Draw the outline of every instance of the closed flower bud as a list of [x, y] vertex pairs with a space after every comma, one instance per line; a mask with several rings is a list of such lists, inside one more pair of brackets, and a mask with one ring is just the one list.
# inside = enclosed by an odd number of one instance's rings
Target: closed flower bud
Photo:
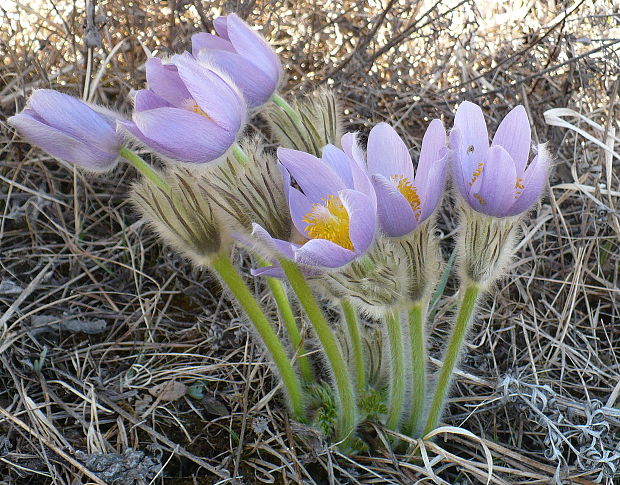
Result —
[[252, 232], [252, 222], [262, 225], [275, 239], [290, 240], [295, 232], [291, 218], [284, 189], [282, 172], [275, 157], [265, 153], [257, 138], [242, 141], [241, 146], [248, 159], [245, 163], [240, 163], [231, 153], [223, 163], [207, 167], [206, 171], [199, 175], [200, 184], [218, 207], [246, 233]]
[[146, 64], [148, 89], [138, 91], [135, 98], [135, 108], [131, 121], [123, 122], [125, 129], [143, 143], [166, 157], [183, 162], [200, 164], [212, 161], [222, 156], [232, 147], [243, 128], [247, 117], [245, 102], [241, 94], [225, 75], [213, 67], [200, 63], [189, 54], [174, 55], [169, 63], [165, 64], [158, 58], [150, 58]]
[[165, 178], [171, 189], [169, 193], [155, 186], [147, 178], [133, 185], [132, 201], [157, 234], [171, 247], [189, 258], [197, 265], [205, 265], [228, 243], [230, 238], [222, 223], [221, 218], [197, 186], [192, 175], [187, 171], [177, 168], [170, 171]]
[[271, 128], [280, 146], [306, 152], [320, 157], [324, 146], [331, 144], [337, 145], [341, 139], [342, 131], [342, 123], [339, 104], [332, 90], [320, 89], [292, 102], [291, 107], [296, 116], [291, 117], [291, 114], [277, 106], [272, 105], [266, 114]]
[[213, 23], [218, 36], [207, 33], [199, 33], [192, 36], [192, 53], [199, 60], [205, 61], [217, 67], [227, 74], [242, 92], [249, 106], [253, 108], [265, 104], [277, 90], [282, 77], [282, 69], [280, 61], [277, 55], [265, 40], [253, 30], [235, 14], [217, 18]]
[[116, 122], [121, 117], [101, 107], [90, 105], [74, 97], [49, 89], [41, 89], [33, 92], [28, 101], [26, 108], [20, 113], [8, 119], [9, 123], [32, 144], [36, 145], [55, 157], [74, 164], [91, 172], [107, 172], [115, 167], [123, 143], [115, 128]]

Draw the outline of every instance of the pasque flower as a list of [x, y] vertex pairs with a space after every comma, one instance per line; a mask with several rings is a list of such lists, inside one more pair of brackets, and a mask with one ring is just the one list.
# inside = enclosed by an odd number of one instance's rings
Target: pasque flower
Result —
[[230, 76], [243, 93], [250, 107], [256, 107], [265, 104], [276, 91], [282, 76], [282, 68], [279, 58], [266, 41], [235, 14], [226, 16], [215, 19], [214, 24], [215, 29], [219, 36], [208, 33], [200, 33], [192, 35], [192, 52], [197, 59], [206, 61], [216, 66]]
[[386, 123], [377, 124], [370, 132], [367, 148], [367, 166], [376, 192], [378, 216], [382, 229], [388, 236], [399, 237], [408, 234], [414, 230], [433, 213], [442, 195], [446, 174], [447, 149], [446, 144], [446, 132], [440, 120], [432, 120], [424, 136], [417, 171], [414, 171], [411, 157], [405, 144], [393, 128]]
[[[284, 169], [284, 184], [293, 223], [299, 233], [300, 243], [272, 239], [262, 227], [254, 224], [254, 234], [275, 248], [285, 257], [301, 264], [331, 268], [341, 267], [365, 253], [374, 239], [376, 223], [376, 198], [370, 181], [359, 164], [342, 150], [332, 145], [326, 145], [321, 159], [300, 151], [282, 148], [278, 149], [278, 157]], [[300, 189], [293, 186], [291, 176]]]
[[531, 131], [527, 114], [523, 106], [517, 106], [502, 120], [489, 147], [487, 128], [481, 108], [473, 103], [465, 101], [459, 107], [455, 116], [454, 128], [450, 136], [453, 153], [451, 158], [453, 175], [460, 194], [475, 211], [491, 216], [500, 217], [514, 216], [526, 211], [533, 202], [539, 198], [547, 178], [550, 161], [550, 157], [543, 145], [539, 145], [537, 154], [527, 168], [531, 141]]
[[40, 89], [32, 93], [24, 110], [20, 113], [9, 118], [8, 122], [31, 143], [38, 146], [53, 156], [94, 172], [103, 172], [111, 170], [115, 165], [122, 147], [122, 137], [117, 134], [115, 127], [116, 121], [121, 118], [114, 113], [101, 107], [87, 104], [72, 96], [48, 89]]
[[205, 163], [219, 158], [233, 145], [246, 120], [246, 107], [241, 94], [235, 86], [228, 80], [226, 75], [204, 63], [199, 62], [188, 53], [172, 56], [171, 63], [165, 64], [158, 58], [150, 58], [146, 64], [148, 89], [138, 91], [135, 97], [135, 110], [130, 121], [122, 123], [129, 132], [145, 144], [167, 157], [185, 162], [196, 163]]

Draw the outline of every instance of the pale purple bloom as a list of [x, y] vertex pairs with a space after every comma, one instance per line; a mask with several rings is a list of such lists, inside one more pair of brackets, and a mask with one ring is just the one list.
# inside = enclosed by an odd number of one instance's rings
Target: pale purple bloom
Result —
[[111, 170], [116, 164], [122, 144], [122, 137], [117, 134], [115, 127], [116, 121], [121, 118], [109, 110], [87, 104], [72, 96], [48, 89], [40, 89], [32, 93], [24, 110], [20, 113], [9, 118], [8, 122], [25, 138], [31, 143], [41, 148], [53, 156], [94, 172], [103, 172]]
[[246, 107], [240, 92], [217, 70], [197, 61], [188, 53], [172, 56], [170, 64], [164, 64], [159, 58], [152, 58], [147, 61], [146, 66], [148, 89], [137, 91], [135, 99], [135, 110], [132, 116], [132, 121], [122, 123], [129, 132], [145, 144], [167, 157], [184, 162], [197, 163], [205, 163], [221, 157], [234, 143], [246, 120]]
[[248, 103], [252, 108], [265, 104], [277, 90], [282, 74], [282, 68], [279, 58], [267, 42], [236, 15], [232, 14], [215, 19], [214, 26], [220, 37], [207, 33], [199, 33], [192, 36], [192, 52], [197, 59], [206, 61], [216, 66], [229, 75], [243, 93]]
[[417, 170], [414, 172], [411, 156], [404, 142], [390, 125], [383, 123], [376, 125], [370, 132], [367, 147], [367, 166], [376, 192], [378, 217], [383, 230], [389, 237], [398, 237], [406, 235], [413, 231], [433, 213], [442, 195], [446, 174], [447, 149], [446, 144], [446, 133], [441, 121], [436, 119], [431, 122], [423, 138]]
[[529, 156], [531, 140], [531, 130], [527, 114], [523, 106], [517, 106], [502, 120], [489, 148], [487, 128], [481, 108], [473, 103], [465, 101], [459, 107], [455, 116], [454, 128], [450, 136], [453, 153], [451, 157], [453, 176], [457, 187], [462, 196], [474, 210], [491, 216], [500, 217], [515, 216], [527, 210], [540, 196], [547, 179], [550, 162], [550, 157], [543, 144], [538, 146], [538, 153], [526, 168]]
[[[274, 239], [259, 225], [254, 224], [254, 235], [284, 257], [304, 265], [326, 268], [338, 268], [364, 254], [374, 240], [376, 224], [376, 201], [373, 189], [367, 176], [357, 162], [341, 150], [331, 144], [323, 148], [322, 159], [303, 152], [284, 148], [278, 149], [278, 157], [283, 167], [284, 182], [292, 220], [302, 241], [293, 242]], [[293, 178], [299, 189], [292, 185]]]

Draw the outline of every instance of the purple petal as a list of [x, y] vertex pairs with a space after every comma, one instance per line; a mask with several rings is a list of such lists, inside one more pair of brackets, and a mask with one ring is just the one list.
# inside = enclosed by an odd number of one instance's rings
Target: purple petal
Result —
[[29, 108], [36, 112], [38, 116], [45, 120], [45, 124], [52, 126], [72, 137], [96, 148], [102, 152], [117, 152], [120, 148], [120, 143], [116, 136], [114, 125], [112, 121], [83, 102], [76, 98], [53, 90], [41, 89], [33, 92], [28, 101]]
[[178, 156], [177, 152], [172, 152], [165, 147], [161, 145], [154, 140], [145, 136], [133, 121], [121, 121], [117, 123], [121, 131], [125, 131], [134, 137], [140, 142], [146, 146], [156, 151], [165, 156], [172, 158], [177, 158]]
[[277, 265], [268, 266], [257, 268], [251, 268], [250, 272], [252, 276], [257, 277], [271, 277], [276, 278], [283, 279], [285, 276], [284, 272], [281, 266]]
[[[281, 76], [282, 70], [279, 58], [265, 40], [257, 33], [253, 30], [234, 13], [226, 17], [226, 32], [230, 41], [238, 53], [259, 67], [277, 84]], [[216, 22], [215, 27], [219, 34], [225, 37], [220, 31]]]
[[227, 24], [227, 20], [230, 16], [222, 16], [217, 18], [213, 21], [214, 27], [218, 35], [224, 39], [229, 40]]
[[330, 166], [337, 174], [345, 185], [351, 189], [353, 186], [353, 180], [351, 170], [351, 161], [344, 151], [343, 151], [331, 144], [327, 144], [323, 149], [322, 154], [322, 160]]
[[330, 268], [336, 268], [345, 265], [356, 257], [356, 253], [330, 241], [323, 239], [312, 239], [295, 251], [295, 261], [299, 263], [314, 266], [320, 266]]
[[416, 171], [414, 184], [420, 192], [426, 184], [431, 167], [440, 162], [440, 160], [445, 159], [443, 152], [446, 147], [446, 132], [442, 122], [436, 118], [429, 125], [423, 137], [418, 165]]
[[192, 54], [197, 57], [200, 51], [204, 49], [215, 50], [219, 50], [231, 52], [235, 52], [234, 48], [231, 43], [227, 40], [209, 33], [201, 32], [191, 36], [192, 48]]
[[376, 192], [377, 200], [377, 212], [380, 224], [384, 232], [391, 237], [399, 237], [408, 234], [418, 226], [413, 210], [411, 206], [404, 196], [398, 191], [390, 181], [381, 175], [372, 175], [373, 184]]
[[507, 212], [507, 216], [513, 216], [525, 211], [540, 197], [547, 181], [551, 158], [544, 145], [538, 145], [538, 154], [530, 164], [525, 171], [522, 183], [524, 188], [521, 194]]
[[415, 184], [421, 203], [422, 210], [420, 216], [419, 223], [427, 219], [435, 210], [443, 194], [447, 172], [447, 160], [449, 155], [446, 151], [441, 158], [431, 165], [427, 174], [426, 180], [423, 186]]
[[118, 151], [110, 153], [103, 152], [98, 149], [79, 140], [55, 128], [44, 123], [41, 118], [22, 113], [9, 118], [8, 123], [17, 129], [20, 134], [31, 143], [41, 148], [53, 156], [95, 172], [105, 172], [114, 168], [118, 155]]
[[306, 230], [308, 223], [304, 222], [304, 218], [312, 211], [313, 203], [303, 194], [298, 190], [292, 187], [289, 187], [288, 194], [289, 207], [293, 223], [295, 227], [300, 233], [308, 237]]
[[515, 164], [508, 152], [502, 146], [492, 146], [489, 152], [489, 157], [488, 161], [485, 165], [480, 178], [482, 179], [478, 191], [475, 185], [470, 189], [472, 196], [475, 200], [473, 207], [476, 210], [485, 214], [498, 217], [504, 217], [515, 199], [515, 184], [517, 177]]
[[459, 192], [463, 198], [471, 204], [473, 203], [470, 194], [468, 184], [472, 176], [472, 172], [465, 173], [464, 170], [469, 169], [462, 166], [457, 154], [462, 144], [461, 138], [461, 134], [457, 129], [453, 129], [450, 134], [450, 142], [452, 149], [448, 155], [452, 176], [452, 177]]
[[376, 227], [376, 213], [368, 197], [364, 194], [355, 190], [345, 189], [338, 194], [343, 204], [349, 215], [349, 236], [355, 251], [358, 255], [364, 253], [368, 248], [374, 239]]
[[476, 169], [479, 163], [487, 161], [489, 156], [489, 149], [488, 134], [485, 120], [481, 108], [473, 103], [466, 101], [459, 106], [455, 115], [454, 123], [454, 127], [460, 134], [460, 142], [457, 147], [453, 146], [456, 158], [459, 163], [463, 168], [463, 172], [466, 177], [470, 177]]
[[498, 128], [492, 141], [492, 145], [500, 145], [510, 154], [516, 165], [517, 174], [522, 174], [525, 168], [529, 156], [531, 141], [531, 130], [529, 121], [526, 110], [523, 106], [519, 105], [511, 110], [503, 119]]
[[242, 92], [246, 100], [251, 107], [257, 107], [267, 103], [277, 88], [277, 80], [272, 79], [253, 63], [238, 54], [219, 50], [204, 50], [198, 53], [198, 59], [213, 65], [225, 72], [235, 83]]
[[234, 141], [236, 133], [231, 133], [223, 129], [205, 117], [183, 109], [165, 107], [141, 112], [134, 112], [133, 119], [137, 127], [146, 139], [154, 140], [159, 147], [163, 147], [162, 153], [178, 160], [195, 163], [203, 163], [211, 161], [223, 155], [230, 147]]
[[286, 241], [273, 238], [261, 225], [254, 223], [252, 225], [252, 236], [271, 252], [275, 252], [288, 259], [293, 260], [294, 258], [294, 252], [298, 247], [298, 246]]
[[245, 107], [239, 93], [215, 71], [199, 64], [189, 53], [173, 56], [173, 61], [185, 86], [201, 109], [218, 125], [231, 133], [237, 134], [245, 120], [246, 114]]
[[333, 169], [315, 156], [300, 151], [284, 148], [278, 148], [277, 155], [281, 162], [298, 184], [306, 196], [313, 202], [319, 202], [328, 195], [335, 195], [341, 190], [346, 188], [343, 182]]
[[192, 96], [184, 84], [175, 65], [169, 64], [164, 65], [160, 58], [152, 57], [146, 61], [146, 76], [149, 89], [172, 105], [178, 107], [183, 106], [186, 101], [192, 99]]
[[366, 170], [366, 164], [365, 157], [363, 151], [359, 145], [357, 141], [356, 133], [347, 133], [341, 137], [341, 145], [344, 151], [351, 159], [355, 161], [360, 168]]
[[136, 92], [134, 100], [135, 110], [139, 112], [163, 107], [172, 107], [172, 105], [164, 99], [148, 88], [147, 90], [139, 90]]
[[386, 123], [380, 123], [371, 130], [368, 141], [367, 152], [368, 172], [371, 174], [380, 174], [386, 177], [394, 175], [398, 175], [407, 177], [413, 180], [414, 175], [412, 161], [411, 157], [405, 144], [393, 128]]

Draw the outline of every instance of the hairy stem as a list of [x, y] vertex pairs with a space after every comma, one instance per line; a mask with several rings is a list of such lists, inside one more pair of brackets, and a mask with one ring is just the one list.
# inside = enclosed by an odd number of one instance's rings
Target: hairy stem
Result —
[[301, 120], [299, 116], [295, 110], [291, 106], [287, 101], [276, 93], [274, 93], [271, 98], [272, 102], [284, 111], [294, 123], [301, 124]]
[[306, 384], [314, 383], [315, 379], [314, 373], [309, 359], [306, 352], [296, 319], [286, 293], [283, 283], [277, 278], [267, 277], [267, 283], [276, 302], [281, 317], [291, 342], [291, 344], [298, 356], [297, 361], [302, 379]]
[[140, 157], [136, 154], [125, 147], [120, 149], [120, 156], [124, 158], [134, 166], [142, 174], [167, 194], [170, 194], [170, 187], [155, 169], [148, 164]]
[[417, 437], [418, 429], [424, 411], [426, 388], [426, 352], [425, 331], [424, 316], [425, 312], [424, 308], [426, 305], [421, 301], [417, 301], [412, 306], [409, 312], [409, 328], [411, 352], [411, 378], [412, 390], [409, 420], [404, 432], [413, 437]]
[[362, 343], [358, 319], [356, 310], [350, 302], [343, 299], [341, 305], [343, 312], [352, 349], [354, 363], [355, 377], [355, 385], [358, 396], [363, 396], [366, 389], [366, 381], [364, 356], [362, 348]]
[[355, 396], [346, 364], [336, 339], [333, 334], [326, 319], [300, 270], [296, 264], [284, 259], [280, 259], [280, 263], [298, 299], [306, 313], [318, 337], [330, 367], [336, 386], [338, 413], [338, 420], [336, 428], [336, 439], [342, 441], [342, 445], [345, 449], [353, 436], [356, 424], [357, 414], [357, 408]]
[[400, 417], [403, 405], [405, 384], [404, 379], [404, 357], [401, 326], [398, 312], [394, 311], [389, 311], [386, 316], [385, 321], [387, 328], [391, 360], [390, 375], [390, 386], [388, 416], [386, 423], [387, 428], [391, 430], [398, 431]]
[[291, 411], [295, 419], [305, 422], [304, 397], [300, 381], [292, 366], [281, 342], [258, 303], [233, 264], [226, 252], [222, 251], [210, 261], [212, 268], [216, 271], [242, 307], [254, 325], [274, 362], [282, 379]]
[[235, 142], [232, 146], [232, 153], [235, 158], [240, 164], [245, 166], [249, 163], [249, 159], [247, 155], [239, 145], [239, 144]]
[[480, 287], [475, 283], [467, 284], [459, 312], [445, 354], [428, 416], [424, 432], [425, 435], [435, 429], [442, 414], [445, 406], [445, 402], [452, 378], [453, 371], [464, 343], [465, 336], [480, 292]]

